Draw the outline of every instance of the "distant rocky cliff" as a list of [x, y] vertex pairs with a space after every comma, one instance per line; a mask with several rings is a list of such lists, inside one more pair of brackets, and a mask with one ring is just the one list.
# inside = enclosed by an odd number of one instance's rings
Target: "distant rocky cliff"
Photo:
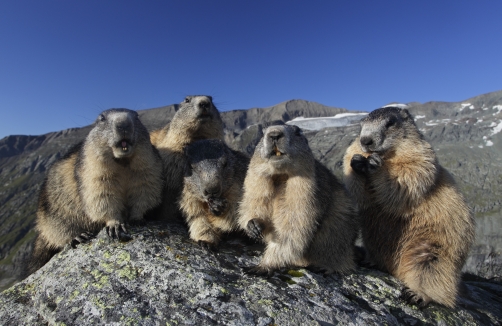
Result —
[[[423, 104], [409, 103], [409, 109], [415, 116], [418, 126], [436, 150], [440, 161], [455, 177], [475, 213], [477, 220], [477, 244], [473, 250], [466, 267], [467, 271], [489, 278], [500, 278], [502, 273], [502, 209], [501, 205], [502, 189], [502, 91], [482, 95], [459, 103], [431, 102]], [[30, 252], [34, 234], [32, 230], [39, 188], [49, 166], [72, 146], [85, 138], [91, 127], [69, 129], [40, 136], [10, 136], [0, 140], [0, 226], [0, 289], [5, 288], [20, 278], [25, 260]], [[261, 136], [263, 128], [272, 121], [286, 122], [298, 117], [330, 117], [349, 111], [300, 100], [292, 100], [269, 108], [222, 112], [226, 130], [226, 141], [234, 148], [251, 153]], [[315, 156], [341, 178], [342, 157], [346, 148], [357, 135], [359, 128], [358, 124], [305, 131]], [[140, 116], [145, 125], [151, 130], [162, 127], [171, 120], [177, 109], [177, 104], [164, 107], [140, 111]]]

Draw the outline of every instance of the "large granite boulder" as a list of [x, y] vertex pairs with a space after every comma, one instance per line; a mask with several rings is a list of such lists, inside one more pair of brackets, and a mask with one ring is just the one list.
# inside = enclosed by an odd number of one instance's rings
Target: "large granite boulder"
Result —
[[244, 274], [241, 268], [256, 264], [263, 249], [260, 245], [250, 244], [235, 236], [224, 241], [216, 253], [209, 252], [189, 240], [185, 226], [153, 224], [132, 228], [133, 239], [128, 242], [110, 241], [102, 231], [90, 244], [81, 245], [76, 249], [66, 248], [41, 269], [26, 279], [0, 294], [0, 322], [5, 325], [208, 325], [216, 324], [239, 325], [403, 325], [485, 325], [502, 323], [502, 284], [478, 281], [466, 281], [469, 297], [461, 299], [457, 309], [453, 310], [433, 303], [422, 311], [400, 299], [401, 285], [399, 281], [384, 273], [372, 269], [358, 268], [353, 274], [324, 276], [302, 269], [285, 270], [268, 279]]

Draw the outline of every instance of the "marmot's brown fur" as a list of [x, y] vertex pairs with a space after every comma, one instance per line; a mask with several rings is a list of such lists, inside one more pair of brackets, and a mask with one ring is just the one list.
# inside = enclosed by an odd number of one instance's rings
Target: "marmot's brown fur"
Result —
[[210, 96], [187, 96], [181, 104], [178, 110], [170, 123], [163, 128], [152, 132], [150, 136], [152, 142], [159, 151], [162, 158], [166, 176], [164, 192], [163, 193], [161, 217], [164, 219], [181, 219], [181, 213], [178, 204], [183, 184], [183, 179], [186, 163], [186, 157], [183, 151], [187, 145], [197, 140], [206, 139], [223, 139], [224, 135], [223, 128], [223, 123], [217, 109], [214, 105]]
[[190, 237], [206, 248], [213, 249], [217, 246], [223, 233], [237, 230], [237, 208], [242, 197], [244, 180], [249, 162], [249, 158], [242, 153], [230, 149], [223, 141], [215, 139], [197, 141], [187, 146], [186, 150], [187, 160], [187, 167], [184, 179], [184, 184], [180, 201], [180, 208], [189, 227]]
[[329, 170], [314, 158], [307, 141], [298, 126], [269, 126], [255, 150], [245, 179], [243, 200], [240, 206], [239, 225], [253, 238], [262, 238], [267, 245], [260, 264], [248, 271], [257, 275], [271, 274], [276, 269], [292, 266], [311, 267], [328, 272], [348, 272], [354, 268], [354, 243], [357, 233], [357, 224], [355, 205], [349, 197], [344, 187]]
[[432, 300], [449, 307], [455, 307], [462, 268], [474, 238], [474, 220], [463, 197], [459, 192], [451, 175], [440, 165], [430, 144], [424, 140], [407, 109], [387, 107], [372, 111], [361, 123], [362, 127], [360, 135], [347, 150], [344, 159], [344, 171], [347, 188], [357, 200], [362, 218], [362, 229], [363, 239], [370, 261], [383, 270], [387, 271], [404, 282], [407, 288], [403, 293], [403, 297], [409, 302], [423, 307]]
[[163, 185], [162, 170], [162, 161], [157, 151], [151, 144], [148, 133], [135, 111], [124, 109], [111, 109], [101, 113], [84, 142], [78, 145], [49, 169], [40, 193], [37, 212], [36, 227], [38, 234], [29, 268], [31, 273], [45, 264], [50, 258], [67, 244], [75, 245], [86, 241], [105, 226], [109, 236], [116, 238], [127, 232], [124, 223], [141, 221], [146, 211], [160, 204]]

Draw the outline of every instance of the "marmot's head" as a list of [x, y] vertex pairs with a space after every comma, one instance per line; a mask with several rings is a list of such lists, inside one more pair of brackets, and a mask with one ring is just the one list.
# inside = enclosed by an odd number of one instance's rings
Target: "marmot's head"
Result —
[[302, 130], [298, 126], [292, 125], [274, 125], [267, 128], [261, 141], [261, 146], [258, 148], [260, 156], [278, 172], [285, 172], [293, 171], [297, 168], [301, 168], [303, 161], [309, 161], [313, 160], [312, 153], [307, 140], [303, 134]]
[[114, 158], [120, 159], [130, 157], [133, 153], [141, 134], [146, 130], [140, 120], [137, 112], [126, 109], [109, 109], [101, 113], [96, 120], [94, 127], [88, 136], [94, 147], [94, 150], [103, 153], [112, 153]]
[[187, 96], [180, 106], [172, 122], [179, 127], [188, 132], [193, 133], [193, 139], [221, 138], [223, 135], [223, 124], [221, 118], [217, 109], [213, 103], [212, 96], [198, 95], [196, 96]]
[[[185, 173], [185, 184], [196, 197], [208, 204], [209, 208], [213, 208], [213, 202], [223, 198], [226, 192], [234, 181], [234, 176], [237, 168], [239, 168], [235, 162], [235, 158], [230, 149], [225, 145], [223, 141], [215, 139], [206, 139], [197, 141], [187, 146], [185, 150], [187, 158], [187, 165]], [[222, 211], [214, 210], [212, 214], [221, 215]]]
[[360, 143], [361, 147], [364, 152], [372, 152], [383, 153], [395, 146], [395, 143], [407, 137], [410, 131], [416, 132], [417, 130], [413, 118], [408, 110], [395, 107], [384, 107], [373, 111], [361, 121]]

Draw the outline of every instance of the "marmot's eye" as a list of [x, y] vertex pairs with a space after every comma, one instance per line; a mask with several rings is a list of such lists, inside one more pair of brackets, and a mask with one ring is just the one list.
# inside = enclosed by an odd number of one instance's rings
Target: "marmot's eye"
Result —
[[186, 97], [184, 101], [186, 103], [190, 103], [190, 98]]
[[102, 114], [100, 114], [99, 119], [101, 121], [105, 121], [106, 119], [104, 115]]
[[396, 120], [394, 119], [390, 119], [386, 124], [386, 126], [384, 127], [388, 128], [392, 126], [396, 123]]

